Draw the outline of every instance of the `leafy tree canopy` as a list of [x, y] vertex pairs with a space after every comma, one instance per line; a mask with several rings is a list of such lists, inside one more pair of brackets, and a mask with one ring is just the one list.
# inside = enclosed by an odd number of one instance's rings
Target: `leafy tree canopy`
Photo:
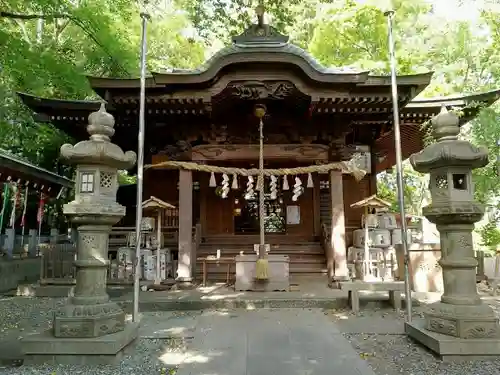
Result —
[[[59, 147], [67, 138], [50, 125], [34, 123], [15, 95], [16, 90], [48, 97], [72, 99], [82, 99], [94, 97], [84, 75], [124, 77], [137, 76], [139, 71], [140, 20], [138, 3], [123, 0], [0, 0], [0, 46], [0, 141], [4, 147], [48, 169], [63, 169], [57, 162]], [[394, 31], [399, 74], [435, 71], [432, 83], [422, 96], [432, 96], [480, 92], [500, 87], [500, 1], [494, 0], [484, 1], [477, 18], [457, 18], [458, 8], [444, 14], [435, 0], [395, 0], [395, 22]], [[272, 25], [290, 36], [294, 43], [309, 50], [325, 66], [350, 66], [382, 73], [388, 73], [387, 26], [382, 10], [387, 0], [265, 0], [265, 5]], [[173, 67], [186, 68], [199, 66], [212, 47], [228, 43], [230, 36], [240, 32], [255, 18], [254, 9], [259, 0], [151, 0], [149, 4], [152, 17], [148, 30], [148, 67], [151, 72]], [[497, 204], [500, 186], [495, 159], [499, 152], [497, 142], [500, 138], [500, 104], [482, 111], [479, 117], [464, 129], [464, 135], [475, 143], [487, 146], [492, 160], [489, 166], [475, 173], [477, 197], [481, 202]], [[410, 205], [419, 201], [422, 178], [406, 167], [407, 184], [405, 194]], [[394, 201], [393, 174], [381, 174], [379, 186], [381, 194]], [[487, 228], [489, 243], [497, 237]], [[416, 213], [419, 207], [407, 207]]]

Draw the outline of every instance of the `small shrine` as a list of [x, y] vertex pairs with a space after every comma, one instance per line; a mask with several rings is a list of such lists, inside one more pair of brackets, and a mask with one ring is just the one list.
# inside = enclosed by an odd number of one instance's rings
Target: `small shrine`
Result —
[[361, 208], [365, 210], [361, 221], [361, 229], [354, 230], [353, 235], [353, 246], [348, 248], [348, 266], [350, 270], [351, 277], [357, 279], [364, 281], [393, 281], [395, 277], [395, 272], [397, 263], [396, 256], [395, 245], [401, 244], [401, 230], [394, 213], [389, 212], [390, 204], [374, 195], [352, 204], [351, 208]]

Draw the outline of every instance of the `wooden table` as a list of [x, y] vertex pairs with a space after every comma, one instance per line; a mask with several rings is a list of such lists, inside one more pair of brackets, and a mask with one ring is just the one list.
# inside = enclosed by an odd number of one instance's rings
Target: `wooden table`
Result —
[[207, 258], [199, 258], [198, 257], [197, 262], [202, 262], [203, 277], [203, 281], [202, 285], [206, 287], [207, 275], [207, 264], [223, 264], [227, 265], [226, 280], [226, 284], [230, 284], [230, 274], [231, 264], [235, 264], [235, 260], [236, 259], [227, 257], [225, 258], [205, 257]]

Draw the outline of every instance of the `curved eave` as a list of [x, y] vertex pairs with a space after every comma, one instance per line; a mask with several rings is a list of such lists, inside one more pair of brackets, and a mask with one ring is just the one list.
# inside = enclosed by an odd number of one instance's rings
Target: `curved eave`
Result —
[[40, 97], [25, 93], [21, 92], [17, 92], [17, 94], [21, 99], [24, 104], [33, 110], [50, 108], [51, 109], [62, 109], [66, 110], [87, 111], [91, 112], [96, 111], [100, 108], [102, 101], [84, 100], [72, 100], [52, 99]]
[[313, 81], [320, 83], [361, 83], [367, 80], [369, 73], [368, 71], [358, 72], [324, 72], [319, 70], [303, 57], [285, 52], [278, 52], [262, 51], [252, 50], [240, 52], [222, 56], [211, 64], [201, 71], [174, 73], [152, 73], [157, 84], [198, 84], [210, 82], [224, 69], [232, 65], [237, 65], [257, 63], [262, 64], [272, 64], [291, 65], [300, 68], [305, 75]]
[[421, 108], [436, 107], [441, 108], [443, 105], [447, 107], [463, 107], [475, 102], [483, 103], [483, 105], [491, 105], [500, 98], [500, 89], [496, 89], [491, 91], [475, 94], [466, 95], [429, 98], [430, 99], [415, 99], [410, 102], [405, 108]]
[[[58, 188], [62, 187], [73, 188], [74, 184], [74, 181], [23, 160], [0, 149], [0, 166], [1, 178], [4, 182], [7, 178], [6, 174], [10, 174], [11, 180], [16, 181], [17, 179], [21, 179], [25, 181], [35, 182], [41, 185], [49, 185]], [[51, 192], [57, 194], [57, 191]]]
[[[420, 86], [426, 87], [431, 81], [434, 72], [428, 72], [424, 73], [405, 75], [401, 75], [397, 76], [397, 86], [405, 85]], [[369, 75], [366, 81], [359, 85], [362, 86], [391, 86], [391, 75]]]
[[468, 107], [464, 114], [460, 118], [460, 126], [472, 120], [478, 113], [482, 106], [488, 107], [500, 99], [500, 89], [487, 92], [468, 95], [441, 97], [425, 99], [418, 99], [410, 101], [402, 110], [403, 114], [426, 114], [426, 120], [439, 113], [442, 106], [446, 106], [449, 109], [453, 108], [462, 109], [466, 108], [469, 104], [478, 104], [478, 107], [474, 106]]
[[[86, 77], [92, 89], [100, 96], [104, 99], [106, 99], [106, 90], [126, 90], [135, 89], [140, 90], [140, 78], [111, 78], [95, 77], [87, 75]], [[145, 88], [152, 88], [157, 86], [155, 82], [154, 77], [150, 76], [145, 78]]]

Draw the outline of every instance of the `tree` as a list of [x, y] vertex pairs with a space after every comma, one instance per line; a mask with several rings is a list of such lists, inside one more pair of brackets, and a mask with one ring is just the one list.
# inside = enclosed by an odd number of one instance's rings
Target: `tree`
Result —
[[[413, 169], [407, 160], [403, 164], [403, 180], [405, 205], [406, 213], [414, 215], [422, 215], [422, 207], [429, 201], [430, 195], [428, 189], [428, 176], [419, 173], [413, 170]], [[390, 172], [386, 171], [380, 173], [377, 177], [378, 196], [383, 199], [391, 203], [393, 211], [398, 211], [399, 206], [398, 201], [396, 172], [394, 167]]]
[[[0, 137], [3, 147], [47, 169], [61, 171], [58, 156], [60, 146], [69, 139], [55, 128], [46, 124], [36, 124], [15, 95], [15, 90], [52, 98], [85, 99], [95, 97], [84, 74], [100, 76], [125, 77], [136, 77], [139, 73], [140, 23], [138, 6], [126, 1], [97, 0], [89, 2], [44, 0], [26, 1], [10, 1], [0, 0], [3, 11], [0, 15], [0, 42], [4, 47], [0, 56]], [[168, 67], [193, 67], [202, 63], [204, 51], [203, 44], [186, 36], [181, 32], [190, 26], [185, 17], [174, 17], [175, 10], [171, 10], [166, 17], [154, 16], [150, 23], [149, 32], [150, 43], [149, 54], [150, 70]]]
[[[85, 75], [120, 77], [136, 77], [139, 73], [140, 24], [138, 6], [128, 1], [95, 0], [91, 1], [47, 0], [0, 0], [0, 44], [3, 48], [0, 57], [0, 143], [6, 150], [42, 167], [72, 177], [73, 169], [59, 162], [59, 147], [66, 142], [75, 142], [49, 124], [37, 124], [16, 96], [15, 91], [25, 92], [45, 97], [71, 99], [88, 99], [97, 96], [91, 90]], [[150, 23], [148, 36], [152, 42], [149, 49], [150, 70], [168, 67], [194, 67], [203, 61], [204, 45], [184, 35], [182, 31], [190, 26], [186, 17], [174, 17], [175, 10], [171, 10], [165, 18], [159, 12], [155, 13]], [[56, 220], [62, 219], [60, 202], [51, 202], [47, 207], [47, 213]], [[121, 175], [120, 181], [129, 182], [134, 178]]]
[[[255, 8], [260, 3], [264, 3], [267, 14], [272, 20], [272, 25], [282, 32], [291, 27], [298, 19], [298, 15], [308, 6], [310, 10], [316, 8], [310, 5], [321, 2], [308, 0], [304, 1], [298, 0], [270, 0], [262, 2], [243, 0], [224, 1], [220, 0], [175, 0], [180, 9], [184, 9], [200, 36], [210, 43], [218, 39], [227, 42], [231, 36], [241, 33], [249, 25], [255, 22]], [[301, 22], [306, 18], [300, 18]]]

